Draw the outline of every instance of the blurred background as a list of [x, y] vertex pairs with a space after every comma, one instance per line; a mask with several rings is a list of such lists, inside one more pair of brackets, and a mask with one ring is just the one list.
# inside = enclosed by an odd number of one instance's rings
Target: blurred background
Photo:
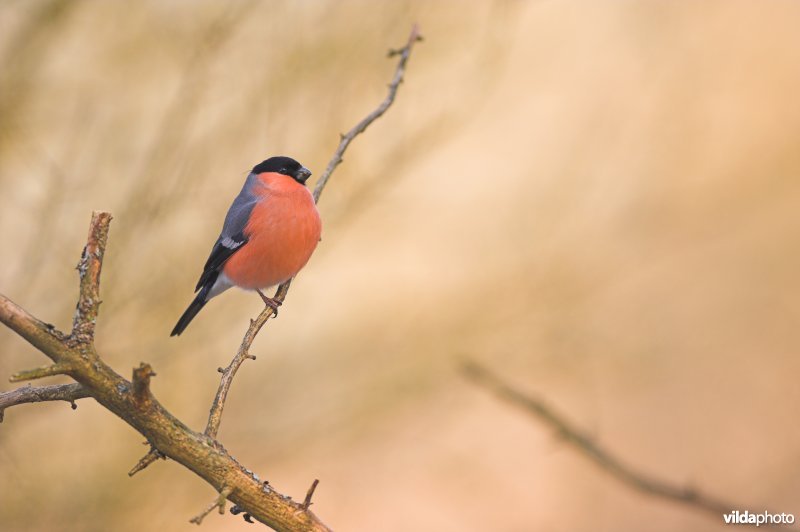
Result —
[[[219, 438], [234, 456], [285, 493], [301, 499], [313, 478], [321, 479], [312, 509], [335, 530], [659, 531], [724, 529], [720, 519], [628, 490], [559, 440], [549, 429], [464, 379], [457, 367], [465, 356], [488, 366], [509, 383], [545, 399], [635, 467], [678, 484], [691, 485], [750, 509], [800, 513], [800, 430], [798, 426], [800, 222], [800, 42], [797, 29], [800, 5], [792, 1], [574, 2], [548, 0], [342, 2], [9, 0], [0, 3], [0, 291], [40, 318], [68, 329], [77, 295], [76, 265], [94, 208], [114, 212], [103, 276], [97, 343], [104, 359], [125, 376], [142, 360], [155, 367], [154, 394], [179, 418], [201, 431], [218, 383], [217, 367], [227, 365], [262, 302], [253, 294], [233, 290], [209, 304], [180, 339], [168, 335], [187, 303], [229, 205], [250, 167], [270, 154], [292, 155], [320, 175], [339, 137], [379, 103], [395, 67], [386, 49], [402, 46], [414, 21], [426, 38], [415, 50], [395, 106], [352, 145], [322, 198], [323, 241], [291, 291], [279, 317], [261, 332], [228, 400]], [[74, 412], [63, 402], [8, 409], [0, 431], [0, 529], [25, 531], [190, 530], [188, 521], [214, 497], [212, 488], [174, 462], [159, 462], [131, 479], [125, 474], [147, 450], [140, 435], [88, 399]], [[0, 328], [0, 375], [45, 363], [45, 358], [4, 328]], [[251, 530], [240, 517], [211, 515], [202, 525], [205, 531]]]

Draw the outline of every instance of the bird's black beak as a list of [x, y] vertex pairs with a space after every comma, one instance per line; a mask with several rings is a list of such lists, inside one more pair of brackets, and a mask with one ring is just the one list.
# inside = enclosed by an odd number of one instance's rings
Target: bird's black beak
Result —
[[305, 184], [307, 180], [313, 173], [305, 167], [301, 167], [296, 173], [295, 178], [299, 183]]

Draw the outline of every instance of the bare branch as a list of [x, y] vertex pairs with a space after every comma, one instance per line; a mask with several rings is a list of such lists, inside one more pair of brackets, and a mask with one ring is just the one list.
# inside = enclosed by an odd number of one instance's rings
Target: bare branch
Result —
[[9, 382], [19, 382], [47, 377], [51, 376], [68, 374], [71, 369], [70, 365], [65, 363], [58, 363], [21, 371], [14, 374], [9, 378]]
[[[421, 39], [416, 23], [412, 28], [405, 46], [398, 50], [390, 50], [389, 57], [400, 56], [386, 98], [370, 113], [345, 134], [341, 134], [339, 144], [325, 170], [319, 179], [314, 190], [313, 197], [317, 203], [332, 174], [342, 161], [344, 154], [351, 142], [371, 124], [385, 113], [394, 101], [405, 72], [406, 66], [414, 44]], [[205, 434], [215, 438], [219, 429], [223, 409], [233, 378], [246, 358], [255, 358], [249, 355], [249, 350], [256, 336], [269, 318], [276, 315], [275, 311], [269, 304], [264, 309], [255, 320], [251, 320], [250, 325], [236, 354], [227, 368], [223, 369], [220, 384], [211, 408]], [[290, 280], [279, 286], [272, 299], [279, 304], [283, 303], [291, 284]]]
[[4, 410], [9, 407], [27, 403], [51, 401], [65, 401], [71, 403], [73, 409], [76, 408], [74, 401], [90, 396], [89, 391], [80, 384], [75, 383], [67, 384], [36, 387], [29, 384], [18, 389], [0, 393], [0, 422], [3, 421]]
[[225, 505], [227, 499], [233, 491], [233, 488], [229, 487], [224, 487], [220, 492], [217, 498], [209, 507], [199, 514], [191, 519], [190, 522], [194, 524], [200, 525], [205, 517], [216, 508], [218, 508], [220, 515], [224, 515]]
[[504, 400], [521, 408], [555, 430], [559, 436], [569, 443], [578, 451], [608, 473], [635, 490], [652, 496], [684, 504], [690, 507], [713, 514], [717, 519], [721, 515], [741, 506], [715, 498], [690, 487], [677, 486], [639, 471], [625, 463], [610, 452], [593, 441], [590, 435], [570, 422], [541, 400], [514, 389], [485, 368], [471, 361], [464, 361], [461, 368], [464, 374], [475, 383], [491, 391]]

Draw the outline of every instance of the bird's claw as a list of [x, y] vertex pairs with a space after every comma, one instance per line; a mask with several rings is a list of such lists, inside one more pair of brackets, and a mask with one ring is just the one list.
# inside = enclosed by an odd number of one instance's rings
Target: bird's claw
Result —
[[260, 290], [256, 290], [259, 295], [266, 306], [270, 307], [273, 311], [275, 319], [278, 315], [278, 310], [282, 303], [282, 302], [267, 296]]

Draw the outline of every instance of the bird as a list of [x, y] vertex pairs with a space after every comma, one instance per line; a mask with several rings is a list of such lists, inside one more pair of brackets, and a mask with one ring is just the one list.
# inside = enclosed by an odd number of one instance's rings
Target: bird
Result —
[[276, 315], [280, 302], [266, 296], [262, 290], [282, 283], [292, 278], [306, 265], [321, 238], [321, 219], [313, 197], [305, 183], [312, 172], [291, 157], [277, 156], [269, 158], [254, 166], [247, 176], [243, 187], [228, 210], [219, 236], [214, 244], [195, 289], [196, 296], [177, 322], [170, 336], [179, 336], [208, 301], [234, 286], [247, 290], [255, 290]]

